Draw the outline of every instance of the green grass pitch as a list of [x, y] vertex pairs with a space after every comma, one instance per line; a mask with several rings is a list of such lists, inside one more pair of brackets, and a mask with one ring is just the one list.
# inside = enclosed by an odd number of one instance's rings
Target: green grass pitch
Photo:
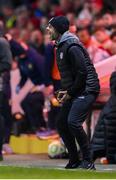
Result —
[[42, 168], [28, 167], [23, 167], [5, 166], [0, 166], [0, 179], [5, 179], [3, 178], [12, 179], [116, 179], [116, 172], [103, 172], [91, 171], [77, 170], [73, 170], [55, 169]]

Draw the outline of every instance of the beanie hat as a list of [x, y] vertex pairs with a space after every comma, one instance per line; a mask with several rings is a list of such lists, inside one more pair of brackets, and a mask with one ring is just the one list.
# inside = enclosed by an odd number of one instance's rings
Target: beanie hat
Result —
[[49, 25], [50, 24], [56, 29], [58, 33], [62, 34], [67, 31], [69, 30], [69, 20], [64, 16], [58, 16], [53, 18], [49, 21]]

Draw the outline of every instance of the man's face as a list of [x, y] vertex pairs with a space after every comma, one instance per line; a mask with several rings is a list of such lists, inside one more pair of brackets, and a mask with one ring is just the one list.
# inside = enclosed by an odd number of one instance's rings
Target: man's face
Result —
[[96, 40], [101, 43], [103, 43], [106, 38], [107, 40], [107, 36], [108, 36], [105, 32], [98, 30], [97, 32], [96, 30], [95, 36]]
[[48, 34], [49, 34], [51, 40], [57, 40], [59, 35], [53, 26], [49, 24], [46, 29]]
[[90, 36], [87, 30], [82, 30], [78, 32], [77, 33], [77, 34], [81, 42], [84, 44], [88, 43], [89, 39], [90, 41]]

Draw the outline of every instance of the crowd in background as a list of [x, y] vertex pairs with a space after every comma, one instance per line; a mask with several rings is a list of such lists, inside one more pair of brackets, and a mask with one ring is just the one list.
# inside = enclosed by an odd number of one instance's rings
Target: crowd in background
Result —
[[[70, 32], [78, 36], [80, 40], [84, 45], [87, 49], [93, 63], [97, 63], [108, 58], [109, 57], [116, 54], [116, 2], [112, 0], [43, 0], [3, 0], [5, 1], [0, 0], [0, 33], [5, 35], [10, 44], [13, 57], [12, 66], [12, 71], [18, 69], [20, 70], [20, 74], [21, 78], [20, 83], [16, 85], [16, 94], [18, 94], [20, 90], [25, 84], [25, 83], [29, 77], [34, 85], [34, 86], [28, 94], [21, 103], [24, 114], [19, 114], [15, 117], [11, 110], [12, 117], [11, 124], [6, 123], [7, 129], [7, 137], [10, 132], [8, 130], [12, 125], [15, 118], [19, 118], [22, 125], [24, 129], [23, 133], [36, 133], [37, 137], [51, 135], [56, 135], [55, 119], [59, 110], [60, 106], [54, 97], [54, 92], [60, 88], [60, 78], [55, 62], [55, 57], [54, 44], [50, 42], [49, 36], [46, 31], [46, 27], [50, 19], [55, 16], [64, 15], [69, 19], [70, 23]], [[10, 97], [9, 95], [9, 106], [12, 106], [12, 101], [11, 101], [12, 92]], [[5, 144], [9, 144], [9, 138], [8, 136]], [[45, 107], [50, 113], [46, 115], [46, 111]], [[44, 86], [48, 87], [46, 91], [44, 91]], [[25, 121], [22, 119], [26, 119], [24, 124], [21, 122]], [[13, 81], [11, 85], [12, 87], [14, 82]], [[20, 128], [20, 125], [18, 120], [18, 124]], [[24, 56], [26, 52], [26, 57]]]

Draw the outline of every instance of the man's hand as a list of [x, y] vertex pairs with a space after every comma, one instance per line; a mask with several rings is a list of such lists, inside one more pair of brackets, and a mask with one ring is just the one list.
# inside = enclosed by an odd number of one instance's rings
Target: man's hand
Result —
[[71, 98], [67, 93], [67, 91], [65, 90], [60, 90], [54, 94], [56, 94], [56, 97], [59, 103], [63, 103], [67, 100]]
[[45, 85], [43, 84], [39, 85], [34, 85], [31, 90], [30, 92], [33, 93], [38, 92], [42, 92], [44, 94], [45, 89]]
[[39, 91], [37, 86], [34, 86], [33, 88], [32, 86], [31, 93], [38, 92]]
[[47, 97], [53, 94], [54, 93], [54, 89], [53, 85], [48, 85], [50, 86], [45, 87], [44, 92], [45, 97]]

